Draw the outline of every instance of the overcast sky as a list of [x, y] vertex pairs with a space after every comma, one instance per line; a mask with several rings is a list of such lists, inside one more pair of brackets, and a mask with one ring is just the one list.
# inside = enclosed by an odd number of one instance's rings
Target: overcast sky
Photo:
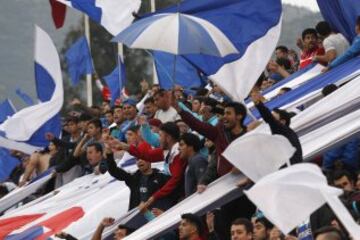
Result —
[[301, 6], [306, 7], [312, 10], [313, 11], [319, 11], [318, 5], [316, 0], [282, 0], [283, 3], [286, 3], [298, 6]]

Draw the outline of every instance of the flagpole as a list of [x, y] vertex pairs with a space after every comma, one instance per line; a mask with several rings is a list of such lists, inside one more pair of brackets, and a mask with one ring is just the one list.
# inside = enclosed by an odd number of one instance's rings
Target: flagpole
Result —
[[118, 56], [117, 58], [118, 62], [119, 74], [119, 78], [120, 86], [122, 86], [122, 87], [122, 89], [120, 89], [119, 88], [120, 94], [120, 99], [122, 94], [122, 90], [125, 87], [124, 85], [123, 87], [122, 84], [122, 78], [121, 67], [121, 63], [124, 63], [123, 46], [123, 44], [119, 43], [117, 44], [118, 48]]
[[[87, 74], [86, 76], [86, 80], [87, 98], [87, 106], [90, 107], [93, 105], [92, 90], [92, 78], [91, 74]], [[90, 51], [91, 53], [90, 35], [90, 27], [89, 18], [85, 13], [84, 17], [85, 35], [86, 39], [87, 39]]]
[[[159, 84], [156, 72], [155, 62], [153, 58], [153, 84]], [[151, 6], [151, 12], [155, 12], [156, 10], [156, 5], [155, 0], [151, 0], [150, 2]]]

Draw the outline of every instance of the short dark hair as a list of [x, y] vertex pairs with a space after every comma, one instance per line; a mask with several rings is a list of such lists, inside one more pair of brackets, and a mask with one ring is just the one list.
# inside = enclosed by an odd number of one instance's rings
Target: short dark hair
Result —
[[139, 131], [140, 127], [140, 125], [135, 125], [130, 127], [126, 130], [129, 131], [136, 133]]
[[264, 217], [259, 217], [261, 218], [257, 218], [255, 221], [255, 223], [261, 223], [266, 229], [270, 229], [273, 228], [274, 225], [266, 218]]
[[289, 59], [285, 58], [278, 58], [277, 60], [276, 58], [276, 63], [281, 66], [283, 66], [287, 71], [287, 69], [291, 69], [291, 63]]
[[80, 123], [82, 121], [88, 121], [92, 119], [92, 117], [88, 114], [84, 113], [80, 115], [79, 119]]
[[284, 87], [280, 89], [281, 91], [288, 92], [292, 90], [292, 89], [288, 87]]
[[199, 137], [194, 134], [190, 133], [184, 133], [180, 138], [180, 140], [184, 141], [185, 144], [189, 146], [193, 147], [194, 151], [197, 152], [201, 149], [201, 142], [199, 138]]
[[207, 97], [209, 98], [204, 99], [203, 103], [205, 104], [203, 105], [210, 106], [211, 108], [211, 113], [214, 113], [214, 111], [218, 103], [218, 101], [212, 98], [211, 98]]
[[281, 46], [277, 46], [275, 50], [279, 50], [285, 53], [288, 53], [288, 48], [286, 46], [280, 45]]
[[345, 239], [344, 236], [344, 235], [341, 231], [334, 227], [330, 226], [325, 226], [320, 228], [314, 232], [314, 239], [316, 239], [319, 235], [324, 234], [332, 234], [331, 239], [328, 240], [341, 240]]
[[328, 22], [324, 21], [322, 21], [318, 23], [315, 28], [318, 33], [322, 36], [329, 36], [327, 35], [331, 34], [332, 30]]
[[68, 123], [72, 122], [76, 124], [79, 122], [79, 118], [74, 116], [71, 116], [66, 118], [66, 123]]
[[316, 39], [318, 37], [317, 35], [317, 31], [315, 29], [311, 28], [309, 28], [305, 29], [302, 33], [302, 40], [304, 40], [306, 36], [306, 35], [310, 35], [311, 34], [315, 35]]
[[181, 219], [185, 220], [190, 223], [194, 225], [196, 228], [199, 235], [202, 235], [204, 229], [203, 224], [200, 218], [194, 214], [188, 213], [181, 215]]
[[180, 135], [180, 131], [176, 123], [172, 122], [169, 122], [165, 123], [160, 126], [160, 130], [170, 135], [173, 139], [177, 141], [179, 139]]
[[102, 124], [101, 120], [97, 118], [95, 118], [91, 119], [88, 123], [89, 124], [87, 125], [92, 124], [97, 128], [103, 129], [102, 128]]
[[230, 108], [234, 109], [236, 115], [242, 115], [241, 125], [243, 126], [243, 123], [245, 118], [247, 114], [247, 112], [246, 108], [243, 104], [236, 102], [230, 102], [226, 104], [225, 103], [225, 108]]
[[156, 96], [160, 96], [161, 97], [165, 95], [167, 91], [166, 90], [161, 88], [162, 89], [157, 90], [154, 94], [154, 98]]
[[129, 235], [135, 230], [123, 224], [119, 224], [118, 227], [118, 229], [125, 229], [126, 231], [126, 235]]
[[87, 148], [90, 147], [94, 147], [97, 152], [99, 152], [103, 153], [103, 149], [102, 145], [98, 142], [95, 142], [91, 143], [86, 146]]
[[115, 113], [114, 112], [112, 109], [107, 111], [103, 114], [105, 115], [110, 113], [111, 114]]
[[285, 120], [285, 124], [286, 126], [290, 126], [291, 120], [292, 115], [288, 112], [284, 110], [277, 108], [276, 108], [272, 110], [274, 111], [274, 112], [278, 114], [279, 114], [280, 120]]
[[209, 92], [209, 90], [205, 88], [200, 88], [202, 89], [197, 90], [195, 95], [198, 96], [206, 96]]
[[144, 102], [144, 104], [149, 104], [150, 103], [154, 104], [154, 98], [152, 97], [148, 97]]
[[326, 86], [321, 90], [323, 91], [321, 91], [323, 96], [326, 96], [337, 90], [339, 88], [334, 84], [330, 84]]
[[334, 171], [332, 175], [332, 182], [333, 182], [345, 176], [349, 179], [349, 181], [353, 182], [354, 181], [353, 177], [351, 173], [345, 170], [336, 170], [338, 171]]
[[247, 233], [253, 233], [253, 224], [248, 219], [244, 218], [239, 218], [235, 219], [232, 223], [232, 225], [243, 225], [245, 228]]
[[114, 105], [112, 108], [112, 109], [114, 113], [115, 109], [119, 109], [117, 108], [122, 109], [123, 109], [123, 106], [121, 105]]

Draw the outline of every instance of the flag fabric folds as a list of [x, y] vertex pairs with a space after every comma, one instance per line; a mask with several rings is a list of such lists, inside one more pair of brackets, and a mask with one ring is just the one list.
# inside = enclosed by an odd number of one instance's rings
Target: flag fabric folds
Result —
[[[237, 49], [240, 54], [232, 54], [224, 58], [196, 54], [184, 55], [185, 58], [207, 75], [211, 77], [233, 100], [242, 101], [247, 95], [264, 69], [270, 58], [279, 38], [281, 26], [281, 20], [282, 8], [280, 0], [271, 0], [267, 1], [257, 0], [243, 0], [245, 1], [232, 0], [216, 1], [218, 0], [198, 1], [184, 0], [180, 4], [156, 12], [155, 14], [160, 13], [164, 13], [179, 12], [192, 15], [207, 20], [221, 30]], [[247, 8], [247, 11], [242, 10]]]
[[0, 182], [2, 182], [6, 180], [9, 176], [14, 168], [20, 163], [18, 159], [12, 156], [11, 155], [9, 151], [7, 149], [0, 147]]
[[[158, 81], [161, 88], [166, 89], [171, 89], [175, 85], [179, 85], [186, 89], [189, 89], [195, 87], [202, 87], [205, 83], [200, 74], [200, 71], [197, 69], [181, 56], [177, 56], [175, 61], [175, 55], [159, 51], [153, 51], [152, 54], [155, 64], [155, 69]], [[176, 66], [173, 65], [176, 60]], [[175, 76], [173, 75], [175, 70]]]
[[91, 54], [88, 42], [85, 36], [84, 36], [79, 39], [67, 50], [66, 55], [65, 53], [68, 69], [68, 71], [72, 81], [72, 85], [76, 85], [80, 82], [80, 77], [89, 74], [93, 73], [94, 71]]
[[330, 1], [324, 0], [317, 0], [318, 6], [319, 4], [320, 11], [325, 20], [330, 24], [333, 29], [341, 33], [351, 42], [356, 35], [355, 31], [356, 19], [360, 14], [360, 6], [358, 0], [345, 0], [347, 1], [337, 0]]
[[125, 86], [126, 78], [126, 72], [124, 63], [120, 56], [118, 56], [118, 63], [116, 68], [108, 75], [104, 77], [104, 79], [106, 83], [110, 90], [111, 96], [111, 105], [115, 104], [116, 99], [120, 98], [122, 90]]
[[25, 103], [29, 106], [34, 105], [34, 101], [28, 94], [24, 92], [19, 88], [17, 88], [15, 92], [16, 92], [17, 96]]
[[56, 48], [48, 35], [43, 30], [36, 26], [35, 34], [36, 32], [35, 39], [36, 39], [35, 46], [35, 62], [44, 68], [52, 78], [52, 79], [55, 84], [55, 89], [50, 100], [25, 108], [19, 111], [0, 125], [0, 132], [9, 140], [21, 142], [28, 141], [38, 129], [39, 129], [47, 122], [60, 112], [63, 104], [63, 88], [60, 61]]
[[286, 168], [271, 174], [263, 178], [247, 191], [244, 191], [248, 198], [262, 211], [265, 216], [281, 230], [284, 234], [288, 234], [292, 230], [304, 221], [316, 210], [326, 203], [328, 203], [334, 212], [345, 227], [355, 239], [360, 239], [360, 228], [355, 222], [345, 207], [341, 202], [338, 197], [343, 194], [343, 190], [328, 185], [326, 177], [322, 173], [321, 169], [314, 164], [306, 163], [302, 163]]
[[137, 12], [140, 8], [141, 4], [141, 0], [122, 0], [118, 1], [110, 0], [86, 0], [88, 1], [80, 0], [56, 0], [59, 2], [73, 8], [78, 10], [86, 14], [94, 21], [102, 25], [107, 31], [113, 35], [115, 35], [119, 33], [131, 24], [134, 19], [133, 12]]
[[271, 135], [259, 133], [250, 133], [233, 141], [226, 149], [222, 155], [244, 174], [254, 182], [256, 182], [265, 176], [276, 171], [285, 164], [290, 165], [289, 160], [295, 152], [295, 149], [286, 138], [280, 135]]
[[16, 111], [11, 101], [12, 100], [6, 99], [5, 101], [0, 104], [0, 125], [3, 122], [8, 118], [6, 117], [12, 116]]

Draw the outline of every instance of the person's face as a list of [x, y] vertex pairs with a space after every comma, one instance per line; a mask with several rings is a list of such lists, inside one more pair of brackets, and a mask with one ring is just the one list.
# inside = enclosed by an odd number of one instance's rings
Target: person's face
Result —
[[287, 53], [282, 51], [282, 50], [279, 49], [275, 51], [275, 55], [277, 59], [282, 58], [287, 58], [288, 56], [288, 54]]
[[112, 113], [106, 113], [105, 115], [105, 119], [106, 117], [108, 124], [109, 122], [109, 125], [113, 123], [114, 122], [114, 118]]
[[148, 162], [141, 159], [140, 159], [136, 161], [137, 166], [140, 171], [140, 172], [144, 173], [148, 171], [151, 167], [151, 163]]
[[102, 113], [104, 113], [110, 110], [111, 108], [110, 104], [107, 102], [103, 102], [101, 108]]
[[200, 101], [196, 99], [192, 101], [192, 111], [198, 113], [200, 111], [201, 105]]
[[150, 102], [148, 104], [147, 102], [144, 106], [144, 113], [149, 117], [153, 117], [155, 114], [157, 110], [157, 108], [155, 104]]
[[251, 240], [252, 238], [252, 234], [247, 232], [245, 226], [243, 225], [232, 225], [231, 228], [231, 240]]
[[102, 154], [101, 151], [97, 151], [95, 147], [96, 146], [88, 146], [86, 152], [88, 161], [91, 166], [95, 166], [99, 163], [102, 158]]
[[191, 224], [187, 221], [183, 219], [182, 219], [179, 226], [179, 239], [188, 239], [192, 236], [196, 234], [196, 228]]
[[115, 231], [114, 235], [114, 239], [117, 240], [121, 240], [127, 236], [127, 230], [122, 228], [119, 229], [119, 228]]
[[126, 134], [126, 139], [128, 144], [132, 145], [136, 145], [136, 144], [138, 141], [138, 134], [132, 131], [127, 131]]
[[344, 176], [338, 179], [334, 180], [334, 185], [337, 187], [342, 189], [346, 191], [353, 191], [353, 183], [349, 180], [347, 176]]
[[52, 142], [51, 141], [48, 147], [50, 152], [55, 152], [57, 150], [56, 145]]
[[189, 130], [189, 128], [184, 122], [180, 121], [175, 124], [178, 126], [178, 127], [180, 131], [180, 134], [183, 134], [188, 132]]
[[304, 47], [309, 50], [313, 50], [312, 49], [316, 48], [317, 44], [318, 44], [317, 40], [317, 36], [314, 34], [308, 34], [306, 35], [305, 36], [303, 40], [304, 46]]
[[210, 148], [214, 146], [214, 143], [210, 140], [206, 138], [205, 140], [205, 144], [203, 145], [207, 148]]
[[360, 174], [357, 175], [356, 188], [358, 190], [360, 190]]
[[96, 126], [94, 124], [90, 123], [89, 125], [88, 123], [87, 132], [90, 137], [94, 137], [98, 134], [100, 133], [100, 128], [96, 128]]
[[68, 128], [68, 132], [71, 134], [77, 133], [79, 129], [78, 126], [79, 125], [75, 122], [71, 121], [67, 123]]
[[201, 106], [199, 112], [203, 117], [204, 119], [204, 121], [206, 121], [210, 118], [211, 114], [211, 107], [205, 104], [206, 103], [201, 103]]
[[136, 117], [137, 113], [135, 106], [133, 106], [129, 104], [125, 104], [123, 108], [124, 115], [127, 120], [132, 120]]
[[155, 133], [159, 133], [159, 127], [155, 126], [150, 126], [152, 132]]
[[179, 90], [174, 92], [175, 99], [180, 100], [181, 98], [182, 100], [184, 96], [183, 95], [182, 91]]
[[267, 238], [267, 232], [265, 227], [262, 223], [258, 222], [256, 224], [255, 222], [254, 229], [254, 235], [253, 233], [254, 238], [252, 239], [257, 240], [266, 240]]
[[179, 143], [179, 146], [180, 158], [184, 159], [188, 159], [190, 154], [189, 154], [191, 147], [186, 144], [182, 139]]
[[123, 109], [121, 108], [115, 108], [114, 111], [114, 116], [113, 114], [114, 122], [119, 123], [121, 123], [123, 120]]
[[83, 132], [85, 132], [87, 129], [88, 121], [80, 121], [78, 124], [79, 129]]
[[159, 133], [159, 140], [161, 148], [167, 150], [168, 148], [169, 142], [169, 138], [170, 138], [166, 132], [160, 130]]
[[356, 25], [355, 28], [355, 32], [358, 34], [360, 34], [360, 25]]
[[226, 107], [224, 111], [223, 122], [226, 129], [232, 129], [237, 125], [235, 124], [240, 123], [240, 121], [242, 117], [241, 115], [236, 115], [234, 109], [231, 107]]
[[270, 240], [277, 240], [281, 239], [282, 235], [281, 231], [276, 227], [273, 227], [270, 232], [269, 236]]
[[163, 110], [167, 110], [168, 106], [169, 106], [168, 101], [168, 97], [166, 93], [164, 93], [161, 97], [160, 94], [159, 94], [155, 96], [154, 95], [154, 100], [155, 104], [158, 108]]

